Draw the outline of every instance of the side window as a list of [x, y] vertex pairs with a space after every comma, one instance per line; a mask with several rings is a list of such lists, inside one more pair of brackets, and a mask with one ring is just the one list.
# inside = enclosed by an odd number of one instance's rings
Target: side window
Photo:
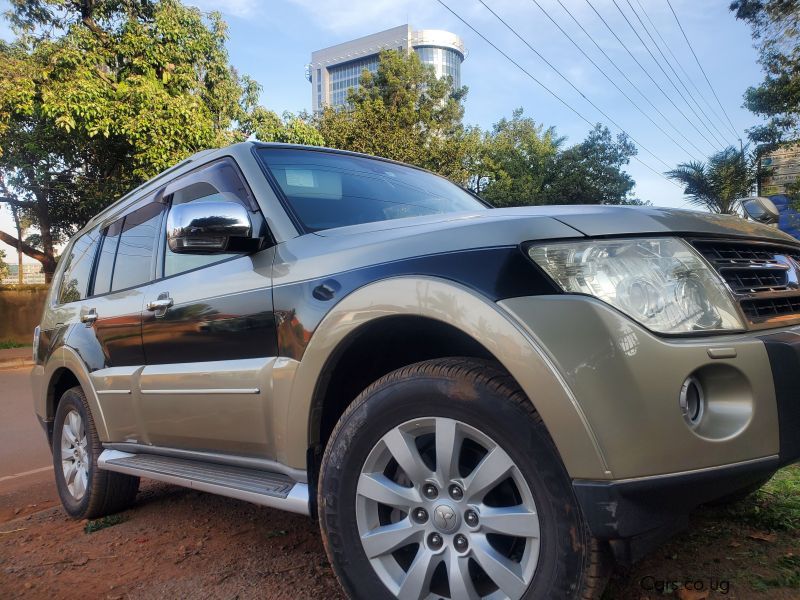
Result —
[[104, 234], [96, 269], [93, 290], [93, 295], [104, 294], [110, 292], [116, 254], [124, 219], [120, 219], [109, 226], [106, 230]]
[[94, 229], [77, 239], [71, 247], [68, 255], [64, 257], [66, 261], [59, 290], [58, 300], [60, 304], [79, 301], [87, 297], [89, 282], [100, 237], [98, 229]]
[[134, 287], [150, 281], [153, 267], [153, 263], [164, 206], [159, 203], [151, 203], [125, 216], [121, 228], [111, 280], [111, 291]]
[[[199, 201], [228, 201], [237, 202], [252, 210], [253, 202], [247, 187], [233, 162], [225, 159], [201, 168], [171, 183], [165, 191], [165, 196], [171, 197], [171, 206]], [[165, 243], [164, 276], [174, 275], [222, 261], [237, 255], [236, 253], [206, 255], [176, 254]]]

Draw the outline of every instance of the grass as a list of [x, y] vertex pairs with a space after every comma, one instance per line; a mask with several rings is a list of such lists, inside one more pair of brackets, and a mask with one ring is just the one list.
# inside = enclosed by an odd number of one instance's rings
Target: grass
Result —
[[16, 342], [12, 340], [0, 340], [0, 350], [19, 348], [29, 346], [29, 344], [25, 344]]
[[[757, 492], [738, 502], [726, 506], [702, 507], [693, 513], [689, 529], [680, 534], [629, 569], [617, 569], [603, 596], [603, 600], [633, 600], [663, 598], [726, 598], [776, 600], [800, 598], [800, 472], [800, 463], [783, 469]], [[669, 581], [696, 580], [705, 584], [704, 592], [696, 597], [685, 590], [672, 590], [661, 593], [643, 589], [642, 582], [649, 576]], [[729, 592], [720, 591], [719, 582], [729, 585]]]
[[85, 533], [88, 534], [125, 522], [126, 518], [123, 514], [114, 514], [98, 519], [88, 521], [84, 528]]

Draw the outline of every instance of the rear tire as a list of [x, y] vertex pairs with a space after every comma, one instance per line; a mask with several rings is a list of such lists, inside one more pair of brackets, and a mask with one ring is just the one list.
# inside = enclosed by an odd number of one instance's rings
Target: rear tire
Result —
[[362, 599], [393, 598], [478, 598], [495, 594], [512, 598], [598, 599], [606, 583], [610, 564], [606, 551], [591, 537], [572, 490], [571, 481], [537, 412], [513, 379], [495, 363], [474, 359], [448, 358], [417, 363], [388, 374], [363, 391], [341, 417], [331, 436], [321, 464], [318, 497], [319, 517], [325, 548], [339, 581], [351, 597]]
[[97, 460], [103, 449], [82, 387], [72, 387], [61, 396], [55, 416], [52, 446], [56, 485], [64, 509], [71, 516], [77, 518], [97, 518], [124, 510], [133, 503], [139, 487], [139, 478], [123, 474], [102, 470], [97, 467]]

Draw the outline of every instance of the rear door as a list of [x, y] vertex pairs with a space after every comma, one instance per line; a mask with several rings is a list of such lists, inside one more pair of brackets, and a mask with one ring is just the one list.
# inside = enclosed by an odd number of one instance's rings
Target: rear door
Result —
[[[274, 251], [271, 247], [251, 255], [233, 254], [192, 255], [172, 253], [161, 234], [159, 279], [148, 288], [143, 319], [143, 343], [146, 366], [142, 373], [140, 408], [148, 439], [153, 445], [190, 450], [224, 452], [270, 458], [274, 455], [269, 425], [272, 366], [278, 353], [272, 302], [271, 273]], [[225, 159], [202, 167], [170, 184], [163, 195], [170, 205], [208, 200], [238, 201], [249, 209], [254, 223], [260, 223], [262, 219], [233, 160]]]

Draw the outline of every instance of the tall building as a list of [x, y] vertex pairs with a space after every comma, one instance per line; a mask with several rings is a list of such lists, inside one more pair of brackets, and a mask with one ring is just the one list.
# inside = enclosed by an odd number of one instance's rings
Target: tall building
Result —
[[446, 31], [430, 29], [413, 31], [409, 25], [404, 25], [313, 52], [310, 63], [306, 68], [306, 78], [312, 83], [312, 108], [315, 113], [327, 106], [337, 107], [346, 104], [349, 89], [358, 87], [361, 74], [365, 68], [374, 73], [377, 69], [379, 51], [386, 49], [394, 49], [407, 52], [415, 51], [422, 62], [433, 66], [437, 76], [451, 75], [455, 87], [461, 87], [460, 69], [466, 53], [463, 42], [457, 35]]

